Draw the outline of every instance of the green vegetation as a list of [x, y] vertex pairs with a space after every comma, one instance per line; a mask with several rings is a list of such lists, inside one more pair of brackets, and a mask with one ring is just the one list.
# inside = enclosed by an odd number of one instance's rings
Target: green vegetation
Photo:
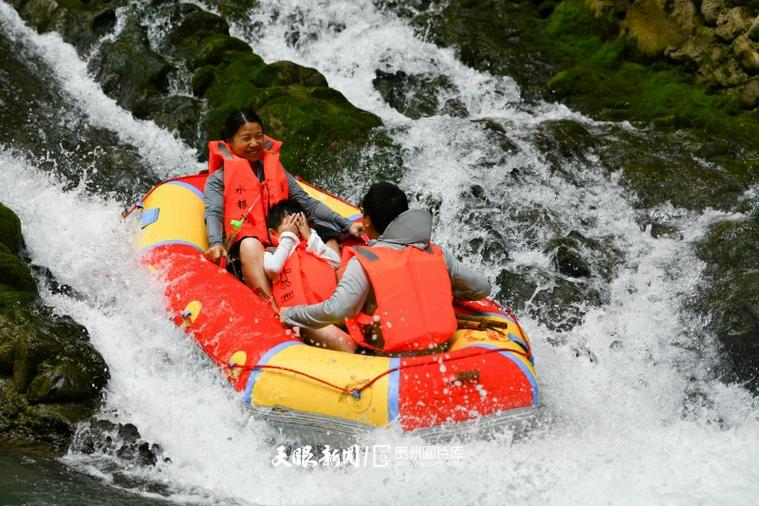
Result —
[[557, 60], [563, 69], [552, 77], [547, 84], [548, 89], [564, 102], [603, 120], [627, 120], [680, 128], [702, 129], [706, 132], [728, 137], [752, 149], [759, 149], [759, 116], [756, 112], [742, 110], [736, 100], [723, 95], [711, 94], [684, 69], [661, 60], [649, 58], [637, 51], [635, 43], [624, 36], [619, 36], [616, 20], [609, 16], [596, 18], [583, 0], [563, 0], [535, 32], [535, 42], [547, 48], [549, 55]]

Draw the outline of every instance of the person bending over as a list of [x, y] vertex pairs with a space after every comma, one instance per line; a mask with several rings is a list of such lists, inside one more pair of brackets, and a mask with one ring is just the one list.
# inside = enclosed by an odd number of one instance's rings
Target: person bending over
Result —
[[351, 337], [359, 346], [383, 353], [440, 349], [445, 344], [457, 327], [453, 306], [453, 300], [478, 300], [490, 294], [490, 284], [485, 277], [460, 263], [454, 256], [431, 243], [432, 216], [425, 210], [409, 210], [407, 198], [401, 189], [387, 181], [373, 184], [362, 201], [364, 229], [371, 240], [367, 245], [349, 249], [353, 256], [348, 262], [339, 283], [330, 298], [321, 303], [280, 308], [280, 318], [285, 324], [307, 328], [320, 328], [345, 321]]
[[267, 298], [271, 298], [271, 288], [263, 266], [264, 248], [268, 243], [265, 219], [271, 207], [281, 200], [291, 199], [297, 202], [331, 247], [338, 249], [336, 238], [348, 233], [359, 238], [363, 230], [361, 223], [353, 223], [334, 212], [325, 205], [307, 195], [280, 163], [279, 154], [280, 143], [265, 136], [263, 121], [251, 110], [238, 110], [228, 116], [222, 134], [223, 141], [210, 141], [209, 146], [209, 174], [205, 188], [205, 218], [209, 247], [205, 254], [208, 259], [217, 264], [229, 254], [238, 255], [241, 263], [243, 280], [251, 289]]
[[[340, 265], [340, 256], [323, 242], [315, 230], [310, 228], [303, 213], [295, 202], [287, 200], [277, 204], [270, 209], [267, 221], [269, 240], [275, 247], [268, 248], [263, 257], [264, 269], [271, 280], [273, 296], [277, 306], [318, 303], [330, 297], [336, 286], [336, 270]], [[317, 346], [340, 351], [355, 352], [355, 345], [349, 336], [333, 324], [319, 329], [301, 329], [301, 335], [305, 341]]]

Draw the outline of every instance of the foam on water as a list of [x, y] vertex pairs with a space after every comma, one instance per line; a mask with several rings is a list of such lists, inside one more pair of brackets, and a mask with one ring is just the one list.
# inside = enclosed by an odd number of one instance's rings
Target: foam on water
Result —
[[[168, 319], [157, 282], [141, 269], [129, 243], [134, 228], [120, 220], [120, 204], [76, 189], [68, 191], [16, 152], [0, 149], [0, 200], [20, 214], [31, 259], [85, 297], [73, 298], [41, 290], [44, 301], [85, 325], [111, 370], [103, 416], [136, 424], [145, 440], [159, 443], [170, 462], [121, 470], [143, 480], [166, 485], [177, 502], [332, 504], [506, 504], [510, 503], [593, 504], [752, 504], [759, 493], [759, 458], [753, 448], [759, 432], [759, 404], [744, 388], [715, 382], [710, 371], [719, 348], [696, 331], [702, 323], [684, 307], [700, 281], [701, 267], [693, 247], [714, 220], [738, 218], [711, 211], [696, 215], [665, 206], [660, 209], [682, 233], [682, 238], [654, 238], [637, 224], [629, 197], [593, 157], [571, 168], [573, 180], [552, 173], [531, 139], [537, 125], [556, 118], [590, 122], [560, 105], [523, 106], [513, 81], [471, 70], [457, 61], [453, 52], [419, 40], [404, 21], [376, 10], [371, 2], [264, 1], [253, 20], [265, 21], [257, 31], [237, 29], [267, 60], [288, 59], [317, 68], [356, 105], [379, 114], [393, 129], [394, 140], [402, 146], [407, 170], [401, 184], [422, 203], [437, 202], [436, 239], [494, 278], [503, 264], [543, 270], [550, 262], [541, 249], [552, 233], [536, 224], [530, 242], [520, 235], [522, 227], [511, 216], [536, 207], [548, 210], [562, 227], [611, 242], [623, 256], [601, 306], [588, 310], [583, 323], [560, 335], [527, 316], [522, 321], [533, 341], [546, 416], [528, 438], [512, 442], [508, 437], [464, 444], [461, 467], [313, 469], [273, 468], [268, 429], [251, 419], [217, 370]], [[0, 2], [1, 28], [16, 35], [35, 53], [44, 54], [65, 90], [79, 101], [89, 121], [118, 132], [148, 155], [170, 146], [164, 176], [175, 172], [189, 152], [152, 123], [138, 122], [103, 95], [72, 48], [55, 35], [37, 35], [23, 25], [10, 7]], [[455, 84], [472, 117], [457, 119], [442, 115], [412, 121], [388, 106], [370, 83], [376, 69], [446, 74]], [[482, 162], [497, 156], [480, 124], [469, 120], [487, 116], [508, 123], [518, 150], [492, 166]], [[470, 240], [489, 232], [502, 230], [510, 255], [488, 260], [467, 248]], [[418, 446], [420, 440], [391, 431], [378, 431], [369, 443]], [[66, 461], [109, 479], [109, 472], [88, 456], [71, 453]], [[303, 20], [301, 43], [290, 47], [284, 38], [294, 18]], [[474, 203], [466, 191], [473, 182], [484, 188], [484, 197]], [[703, 395], [709, 402], [692, 401], [694, 391]]]

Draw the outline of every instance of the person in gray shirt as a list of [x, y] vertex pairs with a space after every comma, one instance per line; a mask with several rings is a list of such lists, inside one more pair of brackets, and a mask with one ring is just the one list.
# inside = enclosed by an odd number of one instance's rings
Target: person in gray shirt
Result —
[[[242, 268], [243, 280], [249, 287], [267, 298], [271, 298], [270, 282], [263, 269], [263, 260], [265, 237], [243, 236], [235, 239], [232, 244], [225, 244], [225, 175], [223, 165], [208, 176], [205, 189], [205, 209], [204, 216], [209, 247], [205, 254], [208, 259], [217, 264], [233, 250], [238, 250]], [[260, 182], [264, 182], [265, 178], [263, 159], [266, 151], [271, 148], [271, 141], [264, 137], [263, 121], [252, 110], [238, 110], [228, 116], [222, 134], [226, 144], [219, 147], [249, 162], [251, 174]], [[328, 245], [334, 249], [338, 249], [336, 238], [349, 234], [359, 238], [363, 232], [363, 225], [346, 219], [334, 212], [324, 204], [311, 197], [302, 189], [293, 176], [282, 168], [287, 182], [287, 197], [297, 202]], [[259, 220], [264, 221], [266, 216], [261, 216]]]
[[[409, 210], [406, 196], [399, 187], [383, 181], [372, 186], [362, 202], [365, 230], [370, 239], [368, 246], [386, 247], [400, 250], [408, 247], [427, 248], [431, 240], [432, 217], [427, 211], [416, 209]], [[372, 315], [377, 305], [370, 281], [361, 263], [355, 256], [347, 263], [344, 273], [331, 297], [322, 303], [280, 308], [280, 320], [287, 325], [308, 328], [319, 328], [332, 324], [339, 324], [361, 312]], [[453, 298], [457, 300], [479, 300], [490, 294], [491, 288], [490, 283], [486, 277], [461, 263], [449, 252], [441, 248], [450, 279]]]

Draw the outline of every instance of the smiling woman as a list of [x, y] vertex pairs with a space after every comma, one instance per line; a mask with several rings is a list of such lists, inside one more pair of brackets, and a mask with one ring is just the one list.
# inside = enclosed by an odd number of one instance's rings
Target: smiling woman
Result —
[[253, 110], [236, 110], [228, 116], [222, 134], [223, 141], [209, 142], [209, 175], [205, 189], [205, 217], [209, 246], [205, 256], [216, 264], [230, 254], [240, 259], [243, 280], [252, 290], [271, 299], [271, 286], [263, 268], [264, 247], [270, 243], [265, 224], [269, 209], [279, 202], [288, 198], [296, 201], [304, 210], [310, 221], [314, 222], [327, 245], [337, 250], [337, 239], [346, 234], [361, 236], [362, 224], [350, 222], [304, 192], [280, 162], [280, 143], [264, 135], [264, 123]]

